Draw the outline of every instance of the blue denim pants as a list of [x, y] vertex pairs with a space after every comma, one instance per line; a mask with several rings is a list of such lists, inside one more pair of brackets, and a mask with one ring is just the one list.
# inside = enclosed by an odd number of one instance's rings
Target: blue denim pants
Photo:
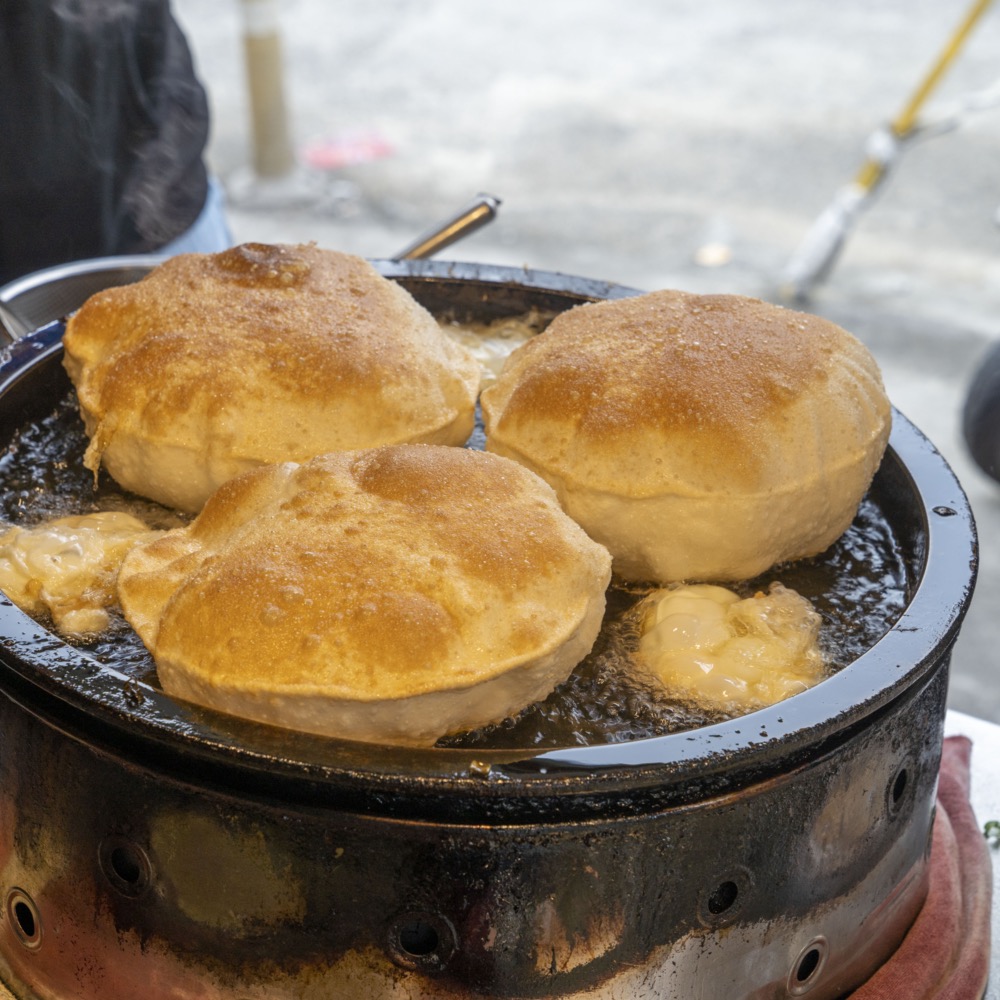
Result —
[[170, 256], [188, 252], [212, 253], [224, 250], [232, 246], [234, 241], [227, 222], [225, 212], [225, 199], [222, 187], [217, 178], [211, 177], [205, 203], [201, 212], [189, 229], [179, 235], [155, 252], [155, 256]]

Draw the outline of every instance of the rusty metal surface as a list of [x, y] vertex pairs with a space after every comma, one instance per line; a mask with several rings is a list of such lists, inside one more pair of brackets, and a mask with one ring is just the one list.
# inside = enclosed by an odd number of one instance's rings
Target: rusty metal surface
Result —
[[[922, 901], [948, 668], [943, 659], [928, 684], [902, 698], [877, 724], [863, 728], [835, 751], [739, 792], [648, 814], [565, 823], [510, 825], [413, 822], [265, 799], [126, 761], [4, 696], [0, 701], [0, 886], [8, 902], [0, 928], [0, 948], [9, 972], [40, 996], [122, 998], [288, 996], [445, 997], [782, 997], [801, 971], [813, 997], [835, 997], [871, 972], [893, 949]], [[38, 938], [27, 941], [8, 900], [16, 888], [31, 911]]]

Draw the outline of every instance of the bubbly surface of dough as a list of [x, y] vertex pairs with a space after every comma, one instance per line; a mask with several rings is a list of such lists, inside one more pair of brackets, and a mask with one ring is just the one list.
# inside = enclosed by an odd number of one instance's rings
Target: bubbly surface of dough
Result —
[[102, 462], [121, 486], [174, 508], [194, 513], [221, 482], [260, 463], [305, 459], [327, 451], [356, 449], [401, 442], [462, 444], [472, 431], [480, 374], [473, 355], [443, 334], [435, 319], [400, 286], [382, 277], [363, 258], [311, 246], [245, 244], [218, 254], [189, 254], [171, 258], [135, 284], [108, 289], [92, 297], [69, 321], [64, 339], [64, 364], [75, 386], [90, 442], [85, 461], [95, 472]]
[[499, 720], [546, 696], [589, 651], [601, 625], [611, 557], [562, 512], [550, 487], [517, 464], [477, 451], [420, 444], [323, 455], [301, 465], [290, 463], [259, 468], [224, 484], [192, 523], [130, 553], [118, 577], [119, 596], [125, 615], [154, 656], [162, 686], [170, 694], [249, 718], [328, 735], [387, 743], [431, 744], [442, 735]]
[[547, 330], [514, 352], [497, 382], [481, 395], [489, 450], [520, 461], [554, 486], [566, 511], [614, 554], [616, 572], [625, 578], [660, 581], [748, 579], [775, 564], [822, 552], [847, 529], [883, 455], [892, 416], [875, 360], [856, 338], [824, 319], [744, 297], [663, 291], [625, 299], [584, 305], [557, 316]]

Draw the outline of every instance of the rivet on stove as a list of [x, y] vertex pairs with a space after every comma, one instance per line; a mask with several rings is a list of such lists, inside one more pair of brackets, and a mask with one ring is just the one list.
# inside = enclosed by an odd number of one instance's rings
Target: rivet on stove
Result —
[[428, 912], [410, 912], [399, 916], [390, 924], [389, 939], [390, 954], [397, 965], [430, 973], [442, 971], [457, 949], [457, 937], [453, 926], [449, 920], [440, 914]]
[[25, 891], [19, 888], [12, 888], [7, 895], [5, 913], [16, 937], [23, 946], [30, 950], [36, 950], [40, 947], [42, 939], [42, 923], [35, 903]]
[[152, 867], [144, 850], [137, 844], [121, 836], [108, 836], [100, 845], [99, 854], [102, 871], [112, 887], [125, 896], [133, 898], [142, 895], [151, 884], [152, 876]]
[[469, 774], [475, 777], [489, 777], [491, 770], [491, 764], [487, 762], [476, 760], [472, 760], [469, 765]]
[[699, 908], [699, 919], [704, 926], [711, 927], [721, 926], [734, 920], [742, 908], [753, 888], [754, 882], [749, 870], [741, 866], [720, 874], [717, 880], [705, 887], [700, 895]]
[[801, 950], [790, 971], [787, 983], [787, 991], [790, 996], [800, 996], [809, 992], [818, 984], [828, 951], [828, 944], [825, 938], [818, 935]]
[[913, 784], [907, 767], [903, 764], [893, 775], [887, 787], [886, 794], [887, 807], [890, 818], [898, 816], [908, 800], [908, 794]]

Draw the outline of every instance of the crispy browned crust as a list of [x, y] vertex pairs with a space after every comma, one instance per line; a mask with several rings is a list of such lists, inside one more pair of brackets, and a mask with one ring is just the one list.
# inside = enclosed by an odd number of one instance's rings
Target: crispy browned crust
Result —
[[592, 617], [595, 635], [611, 568], [608, 554], [562, 513], [549, 486], [516, 464], [481, 452], [421, 444], [321, 456], [305, 464], [262, 467], [223, 485], [192, 523], [130, 553], [119, 576], [119, 594], [126, 615], [161, 665], [164, 661], [219, 690], [293, 692], [364, 701], [405, 698], [428, 692], [470, 687], [553, 651]]
[[[107, 453], [111, 473], [142, 478], [144, 473], [129, 471], [138, 461], [115, 455], [115, 448], [162, 448], [171, 461], [181, 448], [193, 463], [212, 460], [224, 464], [305, 459], [322, 452], [406, 441], [462, 443], [471, 431], [480, 370], [469, 353], [443, 335], [434, 319], [402, 287], [382, 277], [362, 258], [314, 247], [246, 244], [215, 255], [184, 255], [167, 260], [137, 284], [109, 289], [92, 297], [69, 322], [64, 340], [66, 367], [75, 383], [82, 412], [92, 438], [91, 465]], [[144, 493], [141, 483], [125, 482], [127, 487]]]
[[579, 307], [556, 318], [544, 333], [513, 353], [497, 382], [481, 394], [489, 450], [523, 463], [553, 485], [566, 511], [613, 554], [615, 571], [628, 580], [746, 580], [781, 562], [818, 554], [847, 529], [880, 461], [889, 436], [892, 413], [875, 359], [855, 337], [824, 319], [742, 297], [663, 291]]
[[[825, 435], [824, 450], [836, 465], [838, 448], [850, 453], [884, 441], [890, 415], [877, 366], [866, 348], [850, 334], [825, 319], [741, 296], [692, 294], [667, 290], [630, 298], [581, 306], [558, 316], [544, 333], [515, 352], [497, 383], [482, 393], [488, 437], [502, 452], [523, 454], [533, 465], [588, 487], [626, 495], [649, 496], [665, 491], [712, 494], [723, 492], [757, 493], [780, 488], [797, 473], [799, 440]], [[815, 420], [826, 422], [825, 430], [802, 425], [803, 402], [815, 401]]]

